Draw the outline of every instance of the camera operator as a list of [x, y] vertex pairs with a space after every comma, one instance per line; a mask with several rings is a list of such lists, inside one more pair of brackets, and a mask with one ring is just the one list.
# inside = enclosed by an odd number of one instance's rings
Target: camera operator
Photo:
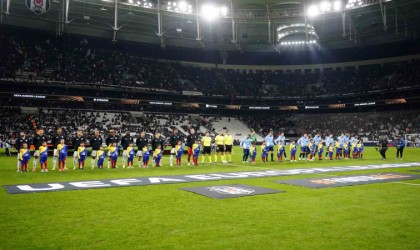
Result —
[[394, 142], [394, 146], [395, 146], [397, 151], [396, 154], [396, 159], [398, 159], [402, 160], [404, 147], [405, 147], [405, 141], [402, 137], [398, 135], [396, 138], [396, 140]]
[[378, 144], [380, 147], [380, 151], [379, 151], [381, 155], [383, 160], [386, 160], [386, 152], [388, 148], [388, 140], [386, 136], [384, 135], [385, 136], [381, 136], [383, 137], [379, 139], [379, 144]]

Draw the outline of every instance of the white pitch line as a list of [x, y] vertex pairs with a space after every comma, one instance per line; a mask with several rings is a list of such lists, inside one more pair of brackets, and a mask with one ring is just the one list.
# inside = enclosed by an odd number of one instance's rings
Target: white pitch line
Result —
[[317, 175], [330, 176], [334, 176], [335, 177], [339, 175], [325, 174], [319, 173], [321, 174], [317, 174]]
[[420, 184], [411, 183], [401, 182], [393, 182], [391, 183], [403, 184], [416, 186], [420, 186]]
[[274, 170], [278, 170], [280, 169], [269, 168], [259, 167], [255, 165], [253, 165], [250, 163], [247, 164], [249, 165], [241, 165], [229, 163], [227, 165], [235, 166], [240, 167], [256, 167], [254, 168], [259, 169]]

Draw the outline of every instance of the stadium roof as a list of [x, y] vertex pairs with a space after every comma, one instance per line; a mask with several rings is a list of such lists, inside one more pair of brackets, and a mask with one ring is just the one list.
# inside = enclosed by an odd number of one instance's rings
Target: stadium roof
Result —
[[[5, 0], [2, 9], [2, 23], [35, 28], [54, 30], [58, 33], [69, 33], [99, 36], [119, 40], [129, 40], [156, 44], [222, 50], [258, 51], [260, 52], [280, 50], [301, 50], [309, 46], [321, 46], [332, 49], [364, 46], [383, 43], [415, 39], [419, 32], [420, 14], [420, 0], [271, 0], [182, 0], [178, 1], [158, 0], [89, 0], [51, 0], [51, 8], [48, 12], [37, 15], [27, 8], [24, 0]], [[314, 40], [314, 44], [307, 43]]]

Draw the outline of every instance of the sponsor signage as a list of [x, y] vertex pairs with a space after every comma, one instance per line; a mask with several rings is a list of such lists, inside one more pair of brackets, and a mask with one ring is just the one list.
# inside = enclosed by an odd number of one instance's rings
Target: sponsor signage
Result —
[[13, 96], [17, 98], [28, 98], [41, 99], [45, 99], [46, 97], [45, 95], [41, 95], [27, 94], [14, 94]]
[[198, 91], [182, 91], [183, 95], [196, 96], [201, 96], [203, 95], [202, 92]]
[[109, 99], [103, 98], [94, 98], [93, 101], [96, 102], [109, 102]]
[[265, 188], [253, 186], [238, 184], [226, 184], [228, 185], [207, 186], [201, 187], [181, 188], [181, 190], [187, 191], [208, 197], [219, 199], [233, 198], [247, 196], [252, 196], [256, 195], [267, 194], [280, 193], [284, 191]]
[[26, 6], [37, 15], [39, 15], [48, 12], [50, 9], [50, 0], [26, 0]]
[[385, 100], [385, 104], [402, 104], [407, 102], [406, 99], [402, 98], [398, 99], [393, 99]]
[[280, 105], [279, 110], [286, 110], [284, 111], [291, 110], [298, 110], [298, 107], [296, 106], [281, 106]]
[[383, 169], [396, 168], [415, 167], [420, 166], [420, 162], [414, 162], [410, 163], [390, 164], [351, 166], [344, 166], [324, 168], [308, 168], [298, 169], [276, 170], [255, 171], [247, 172], [229, 172], [221, 173], [199, 174], [184, 175], [149, 177], [145, 177], [122, 179], [95, 180], [89, 181], [59, 182], [55, 182], [36, 184], [3, 185], [9, 194], [31, 193], [72, 190], [77, 190], [99, 188], [108, 188], [119, 187], [138, 186], [162, 184], [169, 184], [195, 182], [212, 181], [251, 178], [268, 177], [323, 173], [334, 172], [341, 172], [350, 171]]
[[225, 108], [228, 109], [236, 109], [234, 110], [239, 109], [242, 107], [239, 105], [225, 105]]
[[312, 178], [308, 179], [286, 180], [281, 180], [277, 181], [278, 183], [295, 185], [300, 186], [311, 188], [319, 188], [336, 187], [357, 185], [377, 183], [397, 181], [401, 181], [415, 179], [419, 179], [420, 175], [407, 174], [395, 173], [380, 173], [378, 174], [371, 174], [357, 175], [341, 176], [326, 178]]
[[327, 106], [330, 108], [336, 109], [341, 108], [345, 108], [346, 106], [346, 104], [331, 104]]
[[154, 105], [165, 105], [169, 106], [173, 104], [170, 102], [161, 102], [157, 101], [159, 102], [154, 101], [150, 101], [149, 104]]
[[374, 105], [377, 103], [375, 102], [366, 102], [362, 103], [356, 103], [353, 105], [357, 107], [358, 106], [363, 106]]
[[258, 107], [250, 106], [249, 109], [254, 110], [268, 110], [271, 108], [269, 107]]
[[197, 103], [182, 103], [181, 102], [180, 107], [189, 108], [199, 108], [199, 104]]

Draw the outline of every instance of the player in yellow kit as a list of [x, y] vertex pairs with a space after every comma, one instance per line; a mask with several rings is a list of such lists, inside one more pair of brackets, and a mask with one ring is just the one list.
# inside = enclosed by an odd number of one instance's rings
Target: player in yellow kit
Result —
[[216, 153], [214, 159], [214, 163], [217, 163], [218, 157], [220, 153], [221, 156], [221, 160], [223, 164], [225, 160], [224, 158], [225, 157], [224, 155], [225, 149], [224, 138], [223, 131], [221, 130], [220, 130], [215, 138], [215, 147]]
[[224, 137], [225, 153], [226, 158], [227, 158], [224, 162], [226, 165], [227, 161], [230, 163], [232, 162], [232, 153], [233, 143], [233, 139], [232, 134], [231, 136], [229, 129], [228, 131], [227, 129], [226, 134]]
[[208, 157], [210, 165], [212, 163], [211, 158], [211, 136], [210, 138], [208, 131], [202, 139], [201, 139], [203, 147], [202, 164], [204, 164], [205, 156], [206, 154]]

